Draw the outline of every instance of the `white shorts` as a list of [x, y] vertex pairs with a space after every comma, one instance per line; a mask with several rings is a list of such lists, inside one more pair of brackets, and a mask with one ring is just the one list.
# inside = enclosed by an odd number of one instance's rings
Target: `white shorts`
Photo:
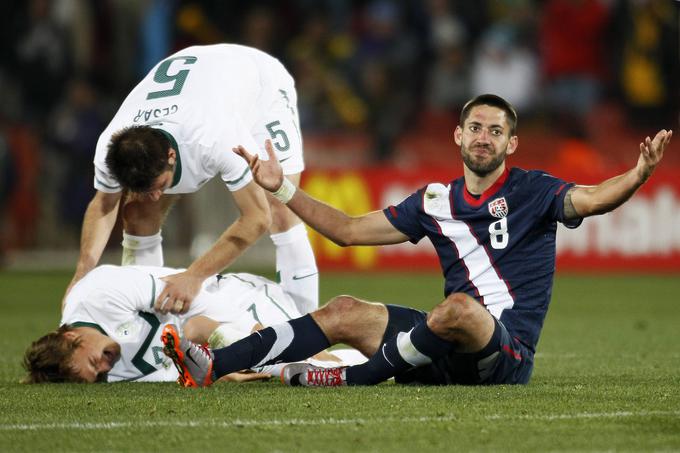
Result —
[[304, 169], [303, 148], [297, 104], [297, 95], [294, 80], [281, 63], [273, 58], [265, 60], [261, 59], [257, 60], [263, 84], [261, 97], [258, 101], [258, 108], [261, 109], [259, 119], [251, 131], [253, 137], [259, 148], [260, 157], [264, 160], [268, 159], [264, 146], [265, 140], [270, 139], [277, 157], [282, 166], [284, 175], [300, 174]]
[[245, 336], [249, 335], [257, 323], [267, 326], [279, 324], [301, 316], [293, 300], [280, 286], [265, 278], [250, 274], [240, 273], [238, 274], [227, 274], [226, 279], [237, 279], [241, 282], [238, 293], [234, 295], [234, 286], [237, 282], [219, 281], [205, 289], [209, 292], [213, 292], [215, 297], [210, 299], [207, 303], [199, 303], [192, 307], [187, 317], [198, 315], [205, 316], [221, 324], [226, 324], [233, 329], [239, 331]]

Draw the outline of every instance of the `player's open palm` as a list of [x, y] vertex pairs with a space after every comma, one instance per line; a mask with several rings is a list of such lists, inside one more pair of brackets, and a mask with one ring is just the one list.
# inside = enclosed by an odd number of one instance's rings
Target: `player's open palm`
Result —
[[183, 272], [161, 278], [166, 282], [166, 286], [156, 300], [154, 306], [157, 311], [165, 314], [169, 312], [177, 314], [185, 314], [189, 309], [192, 301], [199, 291], [204, 280], [194, 276], [187, 272]]
[[640, 171], [643, 178], [645, 180], [649, 177], [656, 166], [661, 160], [666, 147], [670, 142], [672, 135], [672, 131], [660, 130], [652, 140], [648, 136], [640, 145], [640, 155], [637, 166]]
[[265, 140], [265, 148], [268, 155], [268, 160], [261, 160], [257, 154], [250, 154], [244, 147], [240, 145], [236, 148], [232, 148], [234, 152], [246, 160], [251, 169], [254, 178], [257, 184], [269, 191], [276, 191], [281, 185], [283, 181], [283, 172], [280, 164], [274, 152], [271, 140]]

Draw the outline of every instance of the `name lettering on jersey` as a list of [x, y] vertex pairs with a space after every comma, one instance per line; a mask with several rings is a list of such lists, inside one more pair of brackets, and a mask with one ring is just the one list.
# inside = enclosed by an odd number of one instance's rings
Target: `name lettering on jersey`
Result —
[[162, 108], [148, 109], [145, 110], [139, 109], [137, 114], [132, 121], [136, 123], [142, 121], [146, 122], [153, 118], [155, 119], [165, 117], [173, 114], [178, 111], [178, 107], [176, 104], [170, 105], [172, 106]]
[[508, 206], [505, 197], [501, 197], [494, 200], [488, 203], [488, 208], [491, 215], [497, 218], [505, 218], [508, 214]]

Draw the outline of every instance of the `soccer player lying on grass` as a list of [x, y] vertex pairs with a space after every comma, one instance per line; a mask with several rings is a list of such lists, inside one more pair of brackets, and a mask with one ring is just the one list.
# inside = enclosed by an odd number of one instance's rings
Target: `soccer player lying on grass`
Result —
[[[161, 277], [175, 273], [178, 269], [138, 266], [114, 266], [106, 265], [94, 269], [76, 284], [67, 296], [59, 329], [42, 337], [29, 347], [24, 358], [24, 365], [28, 372], [26, 383], [50, 382], [145, 381], [175, 381], [178, 376], [176, 369], [163, 354], [160, 336], [163, 327], [170, 322], [183, 326], [184, 335], [199, 344], [208, 343], [215, 347], [225, 346], [266, 325], [275, 324], [300, 316], [293, 299], [281, 286], [262, 277], [244, 273], [219, 275], [205, 281], [189, 311], [184, 315], [163, 314], [154, 310], [154, 300], [165, 284]], [[237, 373], [232, 375], [226, 380], [249, 380], [266, 378], [273, 371], [269, 368], [259, 368], [260, 373]], [[338, 360], [334, 356], [324, 353], [317, 357], [323, 360]]]
[[[663, 130], [641, 142], [637, 165], [627, 172], [594, 186], [577, 186], [541, 172], [506, 167], [506, 158], [518, 148], [517, 117], [511, 105], [496, 95], [481, 95], [468, 102], [462, 110], [459, 124], [454, 131], [454, 142], [461, 147], [464, 176], [446, 184], [430, 183], [397, 205], [353, 218], [307, 195], [286, 180], [276, 161], [271, 145], [267, 145], [269, 160], [260, 160], [241, 147], [235, 151], [249, 162], [256, 182], [283, 202], [311, 227], [340, 245], [384, 245], [410, 241], [416, 243], [426, 235], [435, 246], [445, 278], [445, 300], [426, 313], [406, 308], [365, 303], [349, 297], [338, 298], [326, 308], [280, 326], [269, 327], [227, 348], [213, 351], [214, 360], [209, 354], [201, 367], [189, 367], [189, 361], [177, 360], [187, 373], [205, 374], [205, 370], [214, 368], [214, 378], [263, 360], [295, 362], [340, 341], [353, 346], [371, 357], [367, 363], [343, 369], [322, 369], [307, 365], [288, 365], [282, 376], [287, 383], [307, 385], [372, 385], [395, 375], [397, 381], [439, 384], [525, 384], [531, 377], [535, 349], [550, 300], [555, 263], [556, 222], [560, 222], [571, 228], [578, 226], [584, 217], [606, 213], [623, 204], [650, 177], [671, 140], [672, 132]], [[166, 345], [173, 336], [166, 333]]]

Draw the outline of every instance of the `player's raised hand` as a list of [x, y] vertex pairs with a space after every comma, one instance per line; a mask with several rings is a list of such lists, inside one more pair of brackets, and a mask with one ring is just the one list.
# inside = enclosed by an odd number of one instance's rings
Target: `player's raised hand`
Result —
[[664, 152], [672, 137], [672, 130], [668, 131], [661, 129], [652, 140], [648, 136], [640, 145], [640, 156], [638, 160], [637, 166], [639, 174], [643, 181], [647, 180], [657, 165], [661, 161]]
[[169, 312], [176, 314], [184, 314], [189, 310], [191, 303], [196, 295], [199, 291], [204, 280], [185, 271], [180, 273], [164, 277], [162, 280], [166, 282], [166, 286], [156, 300], [154, 305], [154, 309], [159, 312], [165, 314]]
[[258, 185], [269, 191], [274, 192], [279, 189], [283, 181], [283, 170], [276, 156], [272, 145], [271, 140], [265, 140], [265, 148], [268, 155], [268, 160], [261, 160], [257, 154], [253, 155], [248, 152], [242, 145], [232, 149], [234, 152], [246, 160], [252, 171], [254, 179]]

